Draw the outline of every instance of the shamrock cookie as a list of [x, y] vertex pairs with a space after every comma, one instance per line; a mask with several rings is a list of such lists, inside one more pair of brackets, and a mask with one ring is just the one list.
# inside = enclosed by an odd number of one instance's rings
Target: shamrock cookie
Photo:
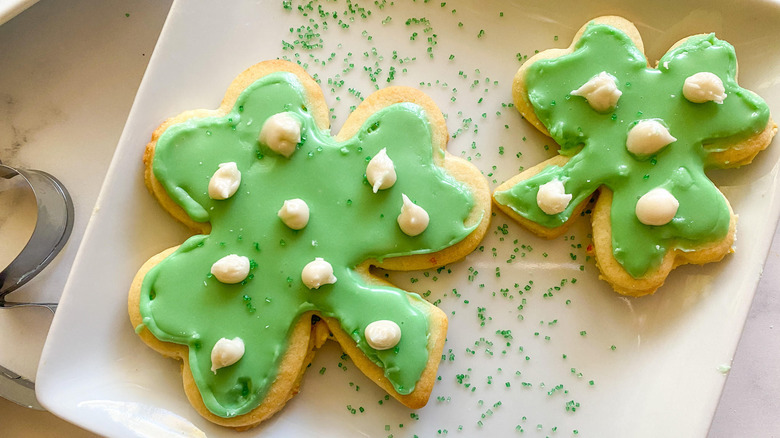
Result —
[[535, 233], [551, 239], [563, 233], [597, 191], [598, 197], [592, 215], [594, 253], [602, 277], [620, 294], [638, 296], [655, 293], [675, 266], [690, 263], [701, 264], [719, 260], [731, 250], [735, 235], [736, 218], [726, 198], [704, 174], [705, 167], [734, 167], [750, 163], [757, 153], [768, 146], [777, 129], [762, 98], [736, 85], [737, 63], [733, 46], [710, 35], [689, 36], [673, 46], [660, 60], [655, 68], [649, 67], [638, 32], [631, 22], [619, 17], [599, 17], [579, 30], [570, 48], [545, 50], [527, 61], [516, 74], [513, 85], [514, 102], [525, 119], [560, 144], [559, 155], [516, 176], [499, 186], [493, 196], [498, 207]]
[[411, 88], [394, 87], [375, 92], [358, 107], [335, 138], [329, 133], [329, 112], [319, 86], [299, 66], [283, 61], [268, 61], [249, 68], [231, 84], [219, 109], [188, 111], [163, 123], [154, 133], [144, 156], [147, 186], [164, 208], [199, 234], [149, 260], [136, 275], [128, 297], [130, 320], [143, 341], [160, 353], [182, 360], [185, 392], [196, 410], [212, 422], [241, 429], [255, 426], [279, 410], [296, 392], [316, 349], [328, 338], [336, 340], [360, 370], [402, 403], [415, 409], [424, 405], [430, 395], [446, 334], [446, 314], [417, 295], [397, 288], [370, 272], [372, 266], [395, 270], [426, 269], [456, 261], [472, 251], [484, 235], [490, 216], [490, 195], [486, 181], [474, 166], [445, 152], [448, 136], [443, 115], [428, 96]]

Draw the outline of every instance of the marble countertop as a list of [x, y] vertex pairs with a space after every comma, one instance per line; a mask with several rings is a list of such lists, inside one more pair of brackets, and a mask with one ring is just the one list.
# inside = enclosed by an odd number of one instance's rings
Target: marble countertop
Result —
[[[44, 170], [54, 174], [70, 189], [76, 205], [76, 221], [70, 243], [45, 272], [14, 295], [14, 299], [56, 300], [63, 286], [136, 92], [170, 6], [170, 1], [137, 0], [118, 2], [75, 0], [67, 2], [41, 1], [0, 27], [0, 58], [4, 62], [0, 74], [0, 159], [7, 165]], [[780, 361], [780, 326], [774, 327], [780, 316], [780, 233], [775, 233], [762, 278], [747, 320], [710, 432], [710, 437], [773, 436], [780, 428], [780, 417], [776, 414], [780, 405]], [[16, 309], [13, 315], [0, 313], [0, 364], [26, 376], [34, 376], [42, 347], [52, 315], [43, 309]], [[0, 397], [0, 422], [3, 436], [77, 437], [93, 435], [46, 412], [26, 409]], [[14, 215], [0, 210], [0, 241], [25, 243], [19, 237], [31, 233], [33, 225], [21, 218], [34, 213], [34, 204], [22, 202]], [[5, 266], [21, 247], [5, 244], [0, 250], [0, 266]], [[0, 202], [10, 202], [9, 197], [22, 197], [18, 190], [5, 190]], [[79, 166], [61, 167], [64, 156], [71, 162], [77, 153]]]

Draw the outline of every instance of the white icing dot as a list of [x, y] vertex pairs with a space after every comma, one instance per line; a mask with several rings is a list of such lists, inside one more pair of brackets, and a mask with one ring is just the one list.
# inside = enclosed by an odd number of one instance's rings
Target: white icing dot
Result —
[[220, 282], [228, 284], [234, 284], [243, 281], [248, 275], [250, 268], [250, 262], [248, 258], [244, 256], [239, 256], [235, 254], [230, 254], [220, 259], [212, 265], [211, 272]]
[[373, 348], [377, 350], [386, 350], [395, 347], [401, 339], [401, 329], [395, 322], [388, 320], [379, 320], [371, 323], [367, 326], [364, 332], [367, 343]]
[[241, 174], [235, 162], [221, 163], [209, 181], [208, 192], [210, 198], [216, 200], [221, 200], [228, 199], [236, 193], [241, 181]]
[[613, 76], [603, 71], [592, 78], [580, 87], [570, 93], [571, 95], [584, 97], [592, 108], [598, 112], [606, 112], [616, 107], [618, 101], [622, 93], [617, 87], [617, 79]]
[[673, 219], [679, 206], [679, 201], [667, 190], [659, 187], [651, 190], [641, 197], [636, 204], [635, 213], [640, 222], [646, 225], [658, 226], [667, 224]]
[[662, 123], [657, 120], [650, 119], [640, 121], [630, 129], [627, 139], [626, 144], [628, 151], [636, 155], [648, 155], [656, 152], [673, 142], [677, 140]]
[[303, 268], [301, 276], [303, 283], [310, 289], [316, 289], [325, 284], [333, 284], [338, 280], [333, 274], [333, 266], [322, 258], [317, 257], [314, 261], [310, 262]]
[[308, 223], [310, 215], [310, 211], [306, 202], [301, 199], [296, 198], [284, 201], [282, 208], [278, 212], [278, 216], [286, 226], [292, 229], [297, 230], [303, 229]]
[[242, 358], [245, 352], [245, 346], [243, 340], [238, 337], [232, 339], [222, 338], [214, 345], [211, 354], [211, 360], [212, 364], [211, 371], [216, 375], [216, 370], [225, 367], [232, 365]]
[[389, 157], [386, 152], [386, 148], [384, 148], [371, 159], [367, 166], [366, 173], [367, 179], [372, 186], [374, 194], [376, 193], [381, 189], [386, 189], [392, 187], [396, 181], [397, 177], [394, 167], [393, 161]]
[[710, 72], [700, 72], [686, 78], [682, 89], [684, 97], [688, 100], [694, 103], [701, 103], [713, 101], [719, 104], [723, 103], [727, 96], [725, 92], [725, 88], [721, 79], [716, 75]]
[[268, 118], [263, 125], [259, 135], [259, 141], [267, 146], [272, 150], [288, 158], [292, 155], [301, 139], [301, 122], [290, 113], [284, 112], [275, 114]]
[[549, 215], [557, 214], [563, 212], [569, 204], [572, 198], [572, 194], [566, 194], [564, 185], [562, 181], [555, 179], [557, 180], [552, 180], [540, 186], [537, 193], [537, 203], [542, 211]]
[[397, 218], [397, 221], [401, 230], [406, 234], [410, 236], [416, 236], [422, 233], [427, 227], [429, 223], [429, 215], [423, 208], [415, 204], [404, 194], [402, 194], [403, 203], [400, 214]]

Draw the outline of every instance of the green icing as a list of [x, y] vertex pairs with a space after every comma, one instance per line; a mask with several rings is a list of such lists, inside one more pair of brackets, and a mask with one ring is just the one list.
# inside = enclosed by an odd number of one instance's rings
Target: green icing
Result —
[[[145, 326], [160, 340], [188, 345], [191, 370], [208, 410], [224, 418], [242, 414], [258, 406], [275, 377], [292, 328], [303, 312], [315, 311], [336, 319], [368, 358], [384, 369], [386, 376], [400, 395], [412, 392], [427, 363], [428, 316], [409, 302], [423, 300], [417, 295], [396, 288], [367, 283], [354, 269], [366, 259], [434, 252], [464, 239], [475, 227], [463, 225], [474, 204], [470, 191], [433, 163], [430, 125], [422, 107], [408, 103], [391, 105], [372, 115], [355, 136], [341, 143], [317, 128], [307, 108], [307, 97], [295, 75], [278, 72], [262, 78], [243, 91], [229, 115], [191, 120], [169, 127], [156, 144], [153, 172], [169, 194], [195, 221], [211, 221], [211, 235], [196, 235], [147, 273], [142, 286], [140, 308]], [[258, 143], [259, 132], [267, 117], [287, 110], [302, 121], [302, 141], [289, 160]], [[211, 200], [207, 193], [208, 181], [221, 162], [236, 162], [243, 179], [236, 195], [226, 200]], [[367, 162], [384, 147], [395, 164], [398, 179], [394, 186], [375, 194], [364, 177]], [[252, 261], [250, 275], [243, 283], [224, 285], [210, 275], [211, 264], [227, 254], [244, 255]], [[362, 337], [367, 324], [383, 318], [397, 322], [403, 334], [395, 349], [374, 351]], [[396, 223], [404, 193], [430, 214], [430, 226], [417, 238], [404, 235]], [[211, 372], [211, 347], [221, 338], [242, 337], [247, 351], [236, 364]], [[301, 269], [318, 256], [332, 264], [337, 282], [311, 291], [301, 283]], [[276, 215], [285, 200], [299, 197], [309, 204], [311, 215], [308, 225], [298, 232], [287, 228]]]
[[[506, 190], [494, 194], [498, 203], [509, 206], [521, 216], [547, 227], [559, 226], [569, 219], [575, 207], [603, 184], [614, 192], [611, 213], [613, 255], [632, 277], [638, 278], [659, 264], [667, 251], [673, 249], [690, 250], [701, 244], [722, 239], [728, 233], [730, 216], [725, 199], [704, 173], [709, 153], [726, 149], [733, 143], [761, 132], [768, 123], [769, 111], [767, 105], [755, 94], [738, 86], [735, 79], [737, 66], [733, 46], [710, 35], [694, 36], [678, 47], [665, 54], [656, 68], [648, 68], [644, 55], [624, 33], [610, 26], [591, 23], [577, 42], [572, 53], [555, 58], [537, 61], [528, 68], [526, 79], [529, 99], [537, 116], [561, 148], [559, 153], [572, 157], [563, 167], [552, 166]], [[625, 147], [628, 131], [641, 119], [660, 119], [677, 140], [650, 157], [633, 156]], [[641, 196], [657, 186], [667, 189], [679, 200], [680, 206], [673, 220], [664, 226], [645, 226], [635, 217], [635, 205]], [[569, 94], [603, 70], [613, 75], [622, 94], [614, 111], [600, 113], [591, 108], [585, 98]], [[682, 96], [682, 86], [687, 77], [701, 71], [713, 72], [723, 80], [727, 96], [723, 104], [712, 102], [692, 103]], [[565, 212], [548, 216], [536, 204], [537, 187], [553, 179], [560, 179], [573, 198]]]

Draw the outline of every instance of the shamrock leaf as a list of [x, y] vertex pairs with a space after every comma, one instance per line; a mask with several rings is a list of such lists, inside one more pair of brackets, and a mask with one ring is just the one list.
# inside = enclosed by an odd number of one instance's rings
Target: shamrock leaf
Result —
[[[152, 260], [138, 292], [138, 317], [158, 340], [186, 346], [189, 370], [206, 408], [217, 417], [233, 417], [248, 413], [277, 392], [271, 388], [286, 368], [289, 352], [300, 348], [301, 356], [293, 365], [295, 385], [312, 355], [308, 353], [318, 341], [308, 337], [321, 318], [360, 368], [365, 362], [379, 368], [387, 389], [401, 397], [414, 393], [423, 374], [435, 373], [435, 359], [443, 346], [446, 316], [430, 304], [369, 274], [369, 264], [393, 268], [438, 266], [466, 255], [484, 235], [490, 203], [483, 182], [465, 184], [461, 179], [479, 172], [469, 164], [445, 154], [446, 134], [441, 114], [426, 96], [411, 89], [391, 88], [369, 97], [346, 123], [341, 135], [333, 138], [327, 129], [328, 112], [318, 87], [298, 66], [280, 62], [262, 63], [238, 79], [241, 91], [223, 112], [200, 118], [187, 113], [160, 128], [153, 143], [151, 187], [164, 204], [174, 202], [174, 215], [205, 234], [194, 235], [175, 250]], [[389, 348], [379, 347], [365, 335], [368, 326], [377, 321], [394, 323], [402, 334]], [[396, 179], [392, 185], [373, 188], [366, 167], [378, 154], [389, 160]], [[428, 223], [417, 236], [405, 233], [397, 220], [402, 208], [421, 208], [427, 213]], [[266, 133], [278, 115], [298, 129], [296, 138], [285, 131]], [[214, 359], [216, 344], [231, 344]], [[219, 195], [212, 194], [210, 184], [222, 184]], [[280, 148], [274, 147], [278, 139], [294, 138]], [[287, 220], [303, 207], [307, 214]], [[303, 338], [303, 346], [289, 344]], [[214, 183], [218, 176], [228, 179]]]
[[[648, 67], [635, 27], [619, 17], [602, 17], [583, 27], [569, 49], [544, 51], [521, 68], [515, 80], [515, 97], [518, 108], [531, 123], [550, 136], [561, 146], [559, 156], [500, 185], [493, 196], [500, 208], [549, 238], [564, 232], [567, 224], [579, 214], [594, 192], [602, 190], [594, 215], [594, 245], [602, 274], [619, 292], [634, 296], [654, 292], [674, 265], [690, 262], [699, 263], [720, 259], [732, 244], [734, 219], [727, 201], [703, 172], [708, 165], [731, 166], [749, 163], [756, 154], [768, 145], [776, 129], [765, 103], [757, 95], [736, 85], [737, 62], [733, 47], [710, 34], [689, 37], [671, 49], [660, 60], [657, 68]], [[687, 79], [704, 72], [710, 84], [695, 83], [701, 94], [714, 89], [704, 101], [683, 94]], [[719, 249], [704, 257], [704, 248]], [[606, 265], [619, 270], [615, 275]]]

